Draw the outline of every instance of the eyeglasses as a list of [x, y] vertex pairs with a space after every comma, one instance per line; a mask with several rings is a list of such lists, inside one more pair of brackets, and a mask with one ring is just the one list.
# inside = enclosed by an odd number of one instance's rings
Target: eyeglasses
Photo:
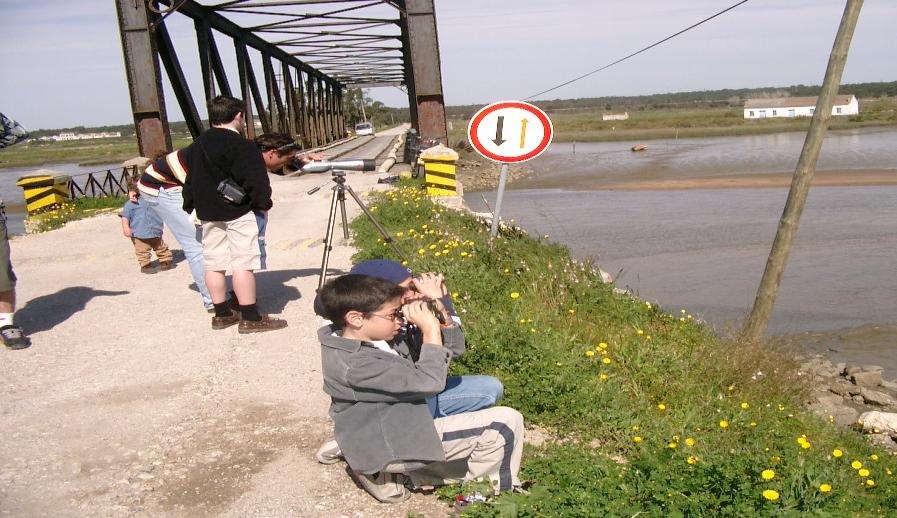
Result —
[[396, 309], [395, 311], [388, 315], [382, 315], [374, 313], [369, 313], [366, 315], [379, 317], [393, 322], [404, 319], [404, 315], [400, 309]]

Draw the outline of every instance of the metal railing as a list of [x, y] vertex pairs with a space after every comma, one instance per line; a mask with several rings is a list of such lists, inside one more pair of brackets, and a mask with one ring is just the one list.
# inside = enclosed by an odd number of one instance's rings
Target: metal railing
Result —
[[68, 184], [69, 193], [72, 200], [89, 197], [111, 197], [127, 195], [127, 186], [130, 179], [139, 174], [136, 166], [122, 167], [121, 173], [116, 173], [111, 169], [70, 176]]

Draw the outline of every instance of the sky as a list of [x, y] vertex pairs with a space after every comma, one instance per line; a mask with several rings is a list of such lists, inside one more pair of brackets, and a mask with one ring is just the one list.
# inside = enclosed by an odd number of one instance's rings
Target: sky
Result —
[[[663, 38], [737, 2], [729, 0], [435, 0], [445, 102], [449, 105], [484, 104], [501, 100], [522, 99], [604, 65]], [[807, 84], [821, 84], [845, 0], [753, 0], [644, 54], [535, 99], [638, 95], [667, 92]], [[0, 111], [30, 129], [133, 123], [114, 0], [0, 0], [0, 16], [7, 45], [0, 57]], [[897, 47], [892, 32], [897, 23], [897, 0], [865, 0], [842, 81], [847, 83], [897, 80]], [[191, 20], [177, 13], [166, 20], [195, 98], [200, 96], [199, 69]], [[407, 106], [407, 94], [394, 87], [369, 89], [370, 96], [390, 106]], [[167, 83], [164, 91], [170, 120], [184, 120]], [[232, 51], [218, 41], [227, 68], [234, 69]]]

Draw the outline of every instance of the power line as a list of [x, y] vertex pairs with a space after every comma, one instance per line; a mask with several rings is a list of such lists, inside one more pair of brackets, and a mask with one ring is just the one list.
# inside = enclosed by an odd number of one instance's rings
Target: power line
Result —
[[735, 4], [667, 37], [637, 51], [606, 65], [548, 89], [524, 98], [524, 100], [528, 100], [570, 84], [601, 71], [642, 53], [669, 40], [701, 25], [749, 1], [750, 0], [741, 0]]

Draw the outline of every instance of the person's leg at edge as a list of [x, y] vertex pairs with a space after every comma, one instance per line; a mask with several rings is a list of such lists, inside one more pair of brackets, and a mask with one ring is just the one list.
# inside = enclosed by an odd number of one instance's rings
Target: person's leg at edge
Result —
[[205, 271], [202, 254], [202, 246], [197, 229], [187, 213], [182, 210], [183, 199], [181, 191], [161, 191], [158, 196], [144, 195], [140, 198], [161, 218], [181, 247], [190, 268], [192, 276], [201, 295], [204, 306], [209, 310], [212, 306], [212, 300], [205, 279]]
[[428, 407], [434, 419], [462, 413], [475, 411], [491, 407], [499, 401], [503, 394], [503, 385], [500, 380], [492, 376], [480, 375], [469, 375], [465, 376], [448, 376], [445, 388], [441, 393], [427, 398]]
[[14, 324], [15, 300], [15, 291], [16, 277], [11, 264], [11, 257], [6, 225], [6, 218], [2, 203], [0, 201], [0, 335], [5, 346], [10, 349], [17, 350], [26, 348], [31, 345], [31, 341], [24, 333], [20, 327]]
[[7, 325], [13, 325], [13, 317], [15, 309], [15, 288], [0, 292], [0, 327]]

